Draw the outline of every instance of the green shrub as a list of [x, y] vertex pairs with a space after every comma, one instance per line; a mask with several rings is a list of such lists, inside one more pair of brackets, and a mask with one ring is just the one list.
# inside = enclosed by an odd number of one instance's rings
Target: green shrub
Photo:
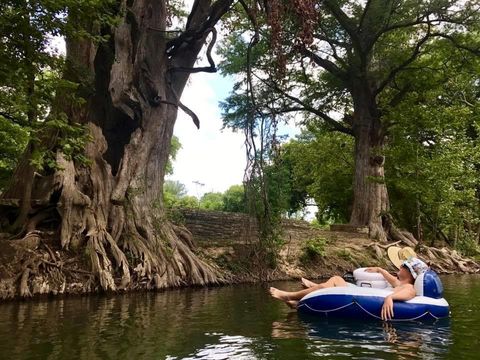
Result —
[[319, 237], [315, 237], [315, 238], [307, 240], [303, 248], [303, 254], [300, 258], [304, 261], [312, 261], [324, 257], [326, 254], [326, 246], [328, 242], [327, 238]]
[[480, 254], [480, 248], [476, 240], [472, 237], [466, 237], [456, 241], [455, 247], [461, 254], [465, 256], [478, 257]]
[[354, 260], [354, 258], [352, 254], [349, 250], [345, 249], [342, 249], [337, 252], [337, 256], [338, 256], [343, 259], [350, 262]]

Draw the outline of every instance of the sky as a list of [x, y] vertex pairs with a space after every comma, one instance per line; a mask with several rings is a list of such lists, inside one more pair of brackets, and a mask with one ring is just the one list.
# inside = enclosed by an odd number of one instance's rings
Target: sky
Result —
[[189, 194], [198, 197], [207, 192], [223, 192], [233, 185], [242, 183], [246, 162], [243, 133], [235, 133], [228, 129], [221, 130], [222, 126], [221, 111], [218, 102], [225, 99], [230, 92], [233, 85], [233, 80], [217, 74], [198, 73], [191, 75], [189, 82], [182, 96], [182, 103], [196, 113], [200, 120], [200, 129], [196, 128], [191, 118], [180, 110], [175, 126], [174, 133], [179, 139], [182, 146], [178, 152], [173, 165], [174, 173], [167, 178], [177, 180], [185, 185]]

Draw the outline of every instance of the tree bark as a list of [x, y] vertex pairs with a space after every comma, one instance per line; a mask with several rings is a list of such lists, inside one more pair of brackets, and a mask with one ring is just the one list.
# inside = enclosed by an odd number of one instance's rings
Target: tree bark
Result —
[[418, 242], [413, 235], [397, 228], [390, 213], [388, 192], [386, 187], [384, 170], [385, 160], [384, 151], [387, 139], [385, 124], [382, 124], [380, 111], [377, 104], [373, 85], [366, 78], [352, 81], [351, 92], [354, 105], [354, 116], [353, 129], [355, 141], [355, 169], [353, 189], [354, 196], [350, 224], [356, 226], [367, 226], [369, 230], [369, 236], [380, 241], [385, 241], [389, 240], [400, 241], [409, 246], [415, 247]]
[[386, 240], [386, 234], [383, 227], [382, 218], [389, 210], [388, 192], [385, 184], [384, 171], [385, 158], [383, 152], [386, 139], [373, 93], [368, 85], [368, 81], [362, 81], [352, 86], [352, 97], [354, 101], [354, 125], [353, 129], [355, 140], [355, 171], [353, 188], [354, 198], [350, 224], [357, 226], [368, 226], [370, 230], [370, 236], [382, 240]]
[[50, 197], [60, 216], [59, 224], [60, 244], [63, 249], [84, 250], [88, 255], [92, 270], [103, 290], [112, 290], [137, 287], [141, 280], [149, 288], [162, 288], [187, 284], [203, 285], [221, 282], [222, 278], [218, 272], [200, 259], [196, 253], [189, 233], [171, 224], [166, 217], [163, 202], [163, 183], [178, 107], [185, 108], [179, 100], [199, 53], [217, 21], [230, 8], [232, 1], [221, 0], [213, 3], [207, 0], [195, 1], [184, 32], [173, 40], [168, 38], [166, 1], [137, 0], [132, 2], [121, 0], [118, 12], [124, 16], [113, 32], [103, 28], [103, 35], [110, 33], [111, 41], [96, 46], [89, 40], [67, 40], [67, 61], [69, 65], [66, 75], [71, 80], [93, 79], [92, 90], [82, 89], [87, 93], [85, 106], [70, 102], [64, 98], [60, 106], [67, 114], [71, 123], [85, 124], [93, 140], [86, 145], [85, 154], [91, 165], [79, 164], [67, 157], [58, 148], [56, 156], [58, 168], [54, 175]]

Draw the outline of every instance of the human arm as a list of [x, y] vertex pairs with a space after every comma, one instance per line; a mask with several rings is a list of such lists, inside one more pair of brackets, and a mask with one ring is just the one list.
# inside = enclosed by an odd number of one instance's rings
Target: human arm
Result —
[[379, 273], [383, 276], [386, 281], [392, 285], [392, 287], [396, 287], [400, 285], [400, 283], [398, 279], [394, 276], [384, 269], [379, 267], [368, 267], [370, 268], [366, 268], [365, 271], [370, 272], [375, 272]]
[[382, 305], [381, 316], [382, 320], [389, 320], [394, 317], [393, 306], [393, 300], [405, 301], [409, 300], [415, 297], [416, 293], [413, 285], [409, 284], [405, 284], [395, 289], [394, 292], [386, 297], [385, 298], [383, 306]]

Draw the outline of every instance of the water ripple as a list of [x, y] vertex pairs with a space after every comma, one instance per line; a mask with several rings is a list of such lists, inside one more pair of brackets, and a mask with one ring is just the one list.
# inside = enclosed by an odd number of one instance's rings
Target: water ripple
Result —
[[[480, 302], [480, 276], [443, 277], [447, 301], [451, 304], [452, 317], [450, 321], [438, 323], [401, 323], [326, 321], [314, 318], [305, 318], [269, 297], [265, 287], [257, 285], [243, 285], [209, 289], [189, 289], [155, 293], [143, 293], [113, 296], [95, 296], [0, 304], [0, 359], [215, 359], [311, 359], [315, 358], [350, 359], [462, 359], [477, 358], [480, 347]], [[281, 288], [299, 288], [297, 282], [280, 283]]]

